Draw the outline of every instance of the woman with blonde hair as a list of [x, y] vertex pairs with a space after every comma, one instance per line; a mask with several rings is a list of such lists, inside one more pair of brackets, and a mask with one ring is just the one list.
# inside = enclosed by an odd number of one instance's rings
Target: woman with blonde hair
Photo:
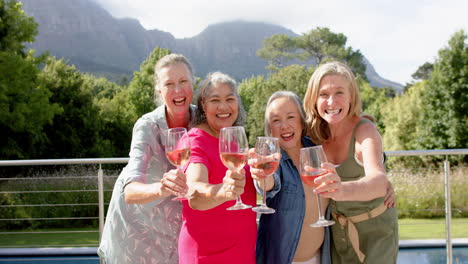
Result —
[[181, 214], [182, 206], [179, 201], [173, 201], [174, 195], [184, 195], [187, 191], [186, 176], [182, 171], [177, 169], [166, 159], [163, 142], [163, 136], [168, 128], [177, 127], [188, 127], [195, 113], [195, 106], [191, 105], [193, 94], [193, 73], [192, 68], [187, 58], [179, 54], [170, 54], [161, 58], [155, 65], [155, 95], [162, 104], [153, 111], [144, 115], [138, 119], [134, 126], [128, 164], [123, 170], [116, 181], [107, 213], [106, 220], [98, 252], [107, 264], [122, 263], [147, 263], [174, 264], [178, 263], [177, 241], [181, 224]]
[[[385, 197], [389, 183], [385, 171], [382, 139], [370, 116], [362, 113], [362, 105], [357, 84], [354, 75], [348, 66], [337, 61], [324, 64], [317, 68], [310, 79], [304, 100], [304, 107], [309, 134], [313, 142], [322, 145], [330, 164], [323, 165], [330, 173], [315, 180], [316, 184], [323, 184], [315, 190], [323, 197], [331, 198], [330, 204], [333, 218], [337, 222], [332, 227], [332, 263], [396, 263], [398, 248], [398, 236], [397, 213], [395, 208], [387, 208], [384, 203]], [[333, 181], [331, 177], [337, 173], [342, 181]]]

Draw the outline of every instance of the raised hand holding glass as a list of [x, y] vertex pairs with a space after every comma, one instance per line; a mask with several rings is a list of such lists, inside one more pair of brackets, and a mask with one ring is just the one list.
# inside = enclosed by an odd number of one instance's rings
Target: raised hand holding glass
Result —
[[[240, 126], [235, 126], [233, 127], [226, 127], [221, 129], [219, 139], [219, 149], [220, 157], [224, 165], [230, 170], [235, 172], [239, 172], [245, 165], [247, 161], [248, 153], [248, 141], [245, 132], [244, 128]], [[236, 200], [236, 204], [226, 209], [229, 210], [238, 210], [251, 208], [252, 206], [244, 204], [239, 194]]]
[[258, 213], [267, 214], [275, 213], [275, 209], [271, 208], [266, 205], [266, 189], [265, 191], [266, 183], [266, 178], [274, 173], [278, 168], [281, 156], [281, 152], [278, 138], [272, 137], [257, 137], [255, 148], [255, 153], [259, 155], [262, 161], [263, 162], [254, 168], [263, 169], [264, 173], [263, 184], [263, 195], [262, 204], [258, 206], [253, 208], [252, 210]]
[[[167, 131], [165, 143], [165, 150], [166, 156], [169, 162], [180, 170], [185, 163], [187, 163], [190, 157], [190, 140], [186, 129], [181, 127], [176, 128], [172, 128]], [[172, 200], [187, 200], [186, 193], [185, 195], [180, 195]]]
[[[319, 177], [326, 174], [327, 170], [321, 168], [321, 163], [327, 162], [326, 155], [321, 145], [305, 148], [300, 148], [300, 173], [302, 181], [306, 184], [314, 188], [318, 187], [314, 180]], [[320, 227], [333, 225], [335, 222], [331, 220], [327, 220], [323, 217], [322, 213], [320, 197], [317, 192], [317, 200], [319, 213], [319, 217], [318, 221], [310, 225], [312, 227]]]

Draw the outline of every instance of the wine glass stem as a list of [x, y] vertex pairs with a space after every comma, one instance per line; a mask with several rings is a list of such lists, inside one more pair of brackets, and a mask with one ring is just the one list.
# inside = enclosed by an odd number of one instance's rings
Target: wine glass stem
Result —
[[316, 196], [317, 194], [317, 201], [318, 205], [319, 217], [320, 220], [323, 220], [324, 218], [322, 214], [322, 212], [321, 201], [320, 196], [317, 192]]
[[[236, 205], [243, 205], [243, 202], [241, 198], [241, 195], [237, 195], [236, 200]], [[240, 174], [240, 171], [239, 172]]]
[[266, 205], [266, 179], [263, 179], [263, 186], [262, 190], [263, 188], [263, 194], [262, 203], [265, 207]]

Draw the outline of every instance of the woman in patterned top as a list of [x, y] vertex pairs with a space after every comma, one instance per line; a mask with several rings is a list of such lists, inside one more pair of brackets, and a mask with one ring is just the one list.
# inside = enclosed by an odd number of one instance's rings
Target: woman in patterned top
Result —
[[182, 206], [180, 201], [172, 201], [173, 195], [182, 195], [187, 192], [186, 175], [180, 170], [175, 169], [166, 159], [163, 143], [163, 134], [168, 128], [177, 127], [188, 127], [196, 109], [191, 103], [193, 95], [193, 73], [191, 65], [183, 55], [171, 54], [165, 56], [158, 61], [155, 67], [155, 92], [163, 104], [153, 111], [142, 116], [134, 125], [131, 146], [129, 163], [122, 171], [115, 184], [98, 253], [108, 263], [114, 264], [119, 263], [132, 264], [136, 263], [167, 264], [173, 264], [178, 263], [177, 243], [181, 224], [181, 212]]

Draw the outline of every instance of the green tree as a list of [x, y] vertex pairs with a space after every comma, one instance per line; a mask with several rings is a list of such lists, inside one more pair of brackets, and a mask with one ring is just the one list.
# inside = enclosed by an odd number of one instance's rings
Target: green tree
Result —
[[32, 18], [25, 15], [20, 2], [0, 0], [0, 128], [3, 135], [0, 140], [0, 155], [2, 159], [34, 158], [40, 151], [42, 144], [46, 138], [43, 127], [52, 121], [54, 115], [62, 111], [58, 105], [48, 102], [52, 94], [47, 88], [40, 85], [37, 76], [40, 71], [39, 66], [44, 63], [47, 55], [36, 57], [34, 51], [24, 52], [24, 42], [32, 42], [37, 32], [37, 25]]
[[132, 120], [135, 122], [138, 117], [155, 109], [154, 80], [154, 67], [157, 61], [162, 57], [170, 53], [169, 49], [162, 49], [157, 46], [152, 52], [146, 60], [142, 63], [140, 67], [140, 71], [134, 72], [132, 81], [129, 85], [129, 100], [133, 107], [135, 112], [133, 116], [135, 120]]
[[46, 139], [46, 137], [43, 127], [47, 124], [51, 123], [54, 116], [62, 112], [62, 108], [57, 104], [49, 101], [52, 95], [50, 91], [47, 87], [41, 86], [38, 80], [39, 69], [39, 65], [45, 61], [45, 56], [36, 58], [33, 52], [29, 52], [26, 57], [12, 52], [0, 51], [0, 129], [3, 135], [0, 140], [0, 155], [2, 159], [20, 159], [34, 158], [40, 151], [42, 145]]
[[385, 133], [385, 125], [383, 121], [382, 107], [384, 106], [389, 99], [386, 94], [387, 90], [383, 88], [377, 88], [371, 87], [369, 83], [363, 80], [362, 78], [358, 77], [357, 80], [359, 86], [363, 112], [371, 115], [376, 119], [375, 123], [378, 128], [380, 133], [383, 134]]
[[359, 50], [354, 51], [351, 47], [346, 47], [347, 38], [344, 34], [331, 32], [329, 28], [324, 28], [318, 27], [297, 37], [290, 37], [286, 35], [278, 34], [266, 39], [263, 43], [263, 48], [258, 51], [257, 55], [267, 60], [269, 64], [267, 68], [274, 71], [286, 66], [287, 62], [293, 59], [297, 58], [305, 62], [310, 62], [315, 65], [319, 65], [332, 60], [337, 60], [342, 61], [348, 64], [356, 75], [367, 80], [365, 73], [366, 69], [363, 56]]
[[302, 60], [316, 59], [316, 64], [320, 64], [329, 57], [332, 56], [334, 57], [343, 52], [342, 48], [345, 46], [347, 39], [345, 35], [341, 33], [336, 34], [330, 31], [329, 28], [324, 28], [318, 27], [315, 29], [311, 30], [307, 33], [302, 34], [301, 36], [296, 39], [298, 48], [299, 48], [303, 51], [299, 55]]
[[297, 48], [295, 42], [294, 38], [288, 36], [284, 34], [277, 34], [263, 40], [263, 47], [257, 51], [257, 56], [258, 56], [268, 61], [267, 69], [271, 71], [276, 71], [280, 68], [285, 67], [287, 62], [291, 60], [294, 56], [294, 53]]
[[33, 42], [35, 37], [37, 34], [37, 23], [34, 22], [33, 18], [26, 15], [22, 9], [22, 5], [20, 2], [13, 0], [0, 0], [0, 50], [25, 55], [24, 50], [24, 42]]
[[295, 92], [302, 98], [304, 95], [307, 88], [308, 81], [313, 71], [305, 66], [295, 65], [291, 65], [281, 69], [270, 75], [268, 79], [266, 80], [261, 77], [254, 77], [248, 80], [244, 80], [240, 85], [240, 95], [246, 102], [246, 110], [248, 111], [246, 129], [248, 131], [249, 141], [251, 145], [253, 145], [257, 136], [264, 135], [264, 116], [266, 104], [269, 97], [275, 92], [281, 90], [287, 90]]
[[100, 156], [98, 143], [99, 131], [99, 110], [93, 103], [93, 94], [88, 90], [83, 88], [84, 78], [82, 74], [73, 66], [69, 66], [61, 59], [49, 58], [43, 70], [39, 75], [41, 85], [51, 91], [53, 95], [50, 99], [51, 102], [59, 105], [64, 109], [63, 113], [55, 116], [52, 123], [45, 126], [45, 131], [47, 135], [48, 141], [41, 156], [43, 158], [71, 158], [94, 157]]
[[307, 33], [302, 34], [296, 41], [298, 47], [301, 51], [298, 56], [303, 60], [315, 60], [316, 66], [328, 61], [337, 60], [345, 62], [350, 66], [354, 73], [362, 78], [366, 79], [365, 71], [366, 67], [364, 63], [364, 58], [359, 50], [355, 51], [350, 47], [346, 47], [347, 38], [344, 34], [331, 32], [329, 28], [316, 27], [318, 28], [311, 30]]
[[434, 65], [431, 63], [427, 62], [425, 63], [419, 67], [418, 68], [416, 72], [411, 75], [412, 78], [416, 80], [426, 80], [430, 78]]
[[[385, 128], [385, 132], [383, 135], [384, 148], [386, 151], [414, 150], [419, 148], [416, 143], [416, 139], [420, 137], [423, 114], [424, 102], [422, 98], [426, 90], [426, 83], [424, 81], [415, 84], [404, 93], [388, 100], [382, 108], [382, 117]], [[404, 162], [408, 164], [414, 162], [415, 160], [422, 161], [418, 158], [410, 159], [408, 156], [402, 159], [391, 159], [397, 162]]]
[[449, 41], [447, 46], [439, 51], [431, 76], [427, 81], [427, 88], [423, 96], [424, 106], [422, 122], [418, 125], [421, 129], [421, 134], [416, 140], [419, 149], [435, 149], [468, 148], [468, 135], [467, 131], [468, 123], [468, 52], [467, 35], [465, 31], [461, 30], [453, 35]]
[[91, 75], [84, 75], [83, 88], [91, 93], [93, 97], [93, 105], [99, 109], [99, 126], [95, 128], [99, 131], [98, 143], [95, 151], [104, 157], [110, 157], [127, 156], [131, 141], [132, 126], [135, 118], [133, 109], [128, 100], [128, 89], [108, 80], [104, 78], [97, 78]]

